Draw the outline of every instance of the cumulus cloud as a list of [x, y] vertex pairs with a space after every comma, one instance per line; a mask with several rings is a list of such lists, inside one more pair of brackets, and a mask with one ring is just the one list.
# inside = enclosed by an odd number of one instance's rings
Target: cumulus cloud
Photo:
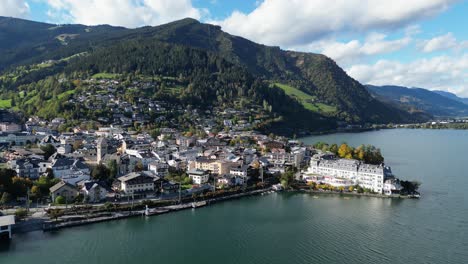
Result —
[[412, 41], [412, 33], [408, 33], [403, 37], [398, 39], [390, 40], [387, 39], [387, 35], [379, 33], [370, 33], [362, 42], [358, 40], [353, 40], [346, 42], [339, 42], [334, 39], [326, 39], [313, 42], [307, 45], [292, 47], [293, 50], [309, 51], [322, 53], [333, 59], [343, 66], [353, 63], [359, 62], [370, 56], [394, 52], [399, 50], [409, 45]]
[[342, 32], [363, 32], [371, 30], [393, 29], [403, 27], [421, 19], [430, 17], [443, 11], [457, 0], [414, 0], [410, 1], [404, 0], [383, 1], [377, 0], [337, 0], [332, 3], [328, 0], [303, 1], [299, 0], [264, 0], [253, 12], [246, 13], [235, 11], [226, 19], [219, 21], [212, 21], [230, 33], [243, 36], [265, 44], [286, 46], [303, 45], [333, 33]]
[[130, 27], [137, 27], [147, 25], [156, 25], [187, 17], [191, 17], [199, 20], [207, 11], [193, 7], [191, 0], [181, 0], [177, 1], [171, 0], [81, 0], [47, 0], [50, 7], [48, 14], [50, 18], [67, 18], [68, 22], [90, 25], [107, 24]]
[[456, 93], [462, 96], [468, 97], [468, 61], [468, 52], [460, 56], [439, 56], [428, 59], [420, 59], [407, 63], [403, 63], [396, 61], [380, 60], [373, 64], [360, 64], [352, 66], [346, 70], [348, 74], [363, 83], [367, 83], [377, 85], [399, 85], [411, 87], [418, 87], [449, 91]]
[[0, 0], [0, 16], [2, 16], [24, 18], [28, 17], [30, 12], [30, 8], [28, 4], [25, 0]]
[[439, 51], [453, 49], [458, 50], [467, 49], [468, 47], [468, 41], [466, 41], [458, 42], [457, 40], [451, 32], [447, 33], [447, 34], [435, 37], [429, 40], [425, 40], [420, 43], [419, 46], [421, 50], [422, 51], [428, 53], [436, 51]]

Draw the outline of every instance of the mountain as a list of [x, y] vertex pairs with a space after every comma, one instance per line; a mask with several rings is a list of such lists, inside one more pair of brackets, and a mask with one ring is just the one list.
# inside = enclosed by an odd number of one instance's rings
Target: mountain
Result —
[[[358, 82], [350, 77], [332, 60], [324, 55], [289, 51], [263, 45], [223, 32], [219, 26], [204, 24], [192, 19], [185, 19], [159, 26], [130, 29], [108, 26], [56, 25], [11, 18], [0, 17], [0, 52], [6, 56], [0, 56], [0, 89], [3, 100], [11, 100], [27, 106], [32, 112], [42, 106], [30, 104], [41, 101], [14, 95], [20, 91], [24, 93], [32, 89], [43, 96], [50, 96], [50, 84], [45, 85], [46, 79], [88, 78], [101, 72], [129, 76], [165, 76], [178, 79], [183, 88], [177, 98], [215, 106], [232, 94], [237, 94], [236, 99], [253, 99], [257, 104], [263, 101], [272, 106], [272, 111], [281, 117], [276, 119], [296, 127], [307, 129], [326, 129], [338, 120], [354, 123], [378, 123], [419, 121], [420, 117], [376, 99]], [[69, 88], [55, 87], [56, 93], [62, 91]]]
[[459, 97], [455, 94], [449, 92], [436, 90], [432, 92], [434, 92], [441, 95], [446, 97], [463, 103], [468, 105], [468, 98], [463, 98]]
[[421, 88], [410, 88], [398, 86], [380, 86], [366, 85], [367, 89], [379, 99], [399, 106], [411, 112], [415, 112], [422, 111], [434, 116], [447, 117], [468, 116], [468, 105], [465, 104], [459, 101], [429, 90]]

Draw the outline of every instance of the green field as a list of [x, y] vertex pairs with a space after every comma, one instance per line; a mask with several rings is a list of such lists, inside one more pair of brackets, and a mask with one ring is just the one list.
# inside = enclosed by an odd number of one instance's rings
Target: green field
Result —
[[11, 108], [11, 99], [3, 99], [5, 100], [0, 100], [0, 108]]
[[116, 79], [120, 77], [120, 74], [106, 73], [97, 73], [92, 76], [92, 78], [97, 79]]
[[63, 99], [65, 96], [74, 94], [75, 92], [74, 88], [73, 90], [69, 90], [58, 95], [57, 96], [59, 100]]
[[308, 94], [294, 87], [284, 84], [279, 83], [275, 83], [275, 87], [276, 86], [280, 88], [289, 96], [294, 98], [300, 102], [304, 107], [305, 108], [311, 111], [316, 112], [328, 114], [335, 112], [336, 112], [336, 107], [321, 103], [317, 102], [313, 102], [316, 100], [316, 97]]

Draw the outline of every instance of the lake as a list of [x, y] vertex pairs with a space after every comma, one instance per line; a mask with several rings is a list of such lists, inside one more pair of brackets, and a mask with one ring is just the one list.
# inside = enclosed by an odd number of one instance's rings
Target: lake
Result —
[[143, 217], [66, 229], [51, 233], [35, 232], [15, 236], [10, 244], [0, 249], [0, 264], [45, 263], [176, 263], [294, 263], [468, 263], [468, 202], [466, 192], [468, 188], [468, 131], [448, 130], [421, 130], [395, 129], [352, 134], [336, 134], [303, 138], [303, 142], [310, 144], [319, 141], [334, 143], [346, 142], [351, 145], [372, 144], [381, 149], [387, 163], [398, 177], [422, 182], [420, 190], [422, 196], [420, 200], [359, 197], [344, 198], [339, 195], [314, 195], [294, 193], [273, 194], [230, 201], [203, 208], [147, 218]]

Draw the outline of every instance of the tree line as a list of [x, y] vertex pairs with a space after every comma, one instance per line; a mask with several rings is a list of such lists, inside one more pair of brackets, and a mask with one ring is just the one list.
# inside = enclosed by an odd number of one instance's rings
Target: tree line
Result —
[[324, 142], [318, 142], [313, 145], [315, 149], [318, 149], [326, 152], [330, 152], [341, 158], [348, 159], [354, 159], [362, 161], [368, 164], [380, 165], [384, 162], [384, 158], [381, 153], [380, 149], [372, 145], [361, 145], [355, 148], [345, 143], [340, 144], [342, 145], [332, 144], [330, 145]]

